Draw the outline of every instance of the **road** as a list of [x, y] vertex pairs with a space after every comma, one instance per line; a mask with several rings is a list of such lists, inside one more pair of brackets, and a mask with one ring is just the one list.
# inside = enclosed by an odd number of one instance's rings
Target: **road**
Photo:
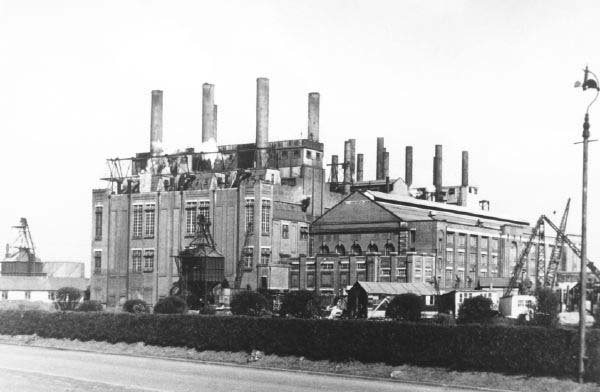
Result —
[[457, 389], [413, 385], [394, 382], [319, 375], [295, 372], [278, 371], [162, 359], [61, 350], [24, 346], [4, 345], [0, 343], [0, 391], [18, 391], [23, 392], [44, 391], [53, 392], [76, 391], [113, 392], [125, 391], [129, 392], [142, 391], [163, 392], [167, 391], [188, 392], [208, 391], [215, 392], [247, 391], [274, 392], [329, 391], [383, 392], [424, 391], [461, 391]]

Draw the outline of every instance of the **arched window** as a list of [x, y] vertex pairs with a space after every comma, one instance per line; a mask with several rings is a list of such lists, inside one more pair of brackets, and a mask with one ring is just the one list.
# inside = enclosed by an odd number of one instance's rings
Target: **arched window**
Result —
[[391, 252], [395, 252], [395, 248], [393, 244], [388, 240], [384, 247], [384, 254], [386, 255], [390, 255]]
[[336, 253], [341, 256], [345, 256], [346, 252], [344, 245], [340, 242], [335, 246], [335, 253]]
[[378, 252], [378, 248], [376, 244], [372, 241], [371, 240], [367, 248], [367, 252]]
[[355, 243], [357, 242], [355, 240], [352, 246], [351, 245], [350, 253], [353, 255], [362, 255], [362, 249], [359, 244]]
[[326, 254], [330, 253], [329, 247], [324, 243], [319, 247], [319, 253], [322, 254]]

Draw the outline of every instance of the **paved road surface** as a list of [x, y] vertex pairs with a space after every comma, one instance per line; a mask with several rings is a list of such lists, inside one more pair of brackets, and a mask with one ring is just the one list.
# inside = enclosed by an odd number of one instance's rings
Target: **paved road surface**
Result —
[[392, 382], [365, 380], [239, 367], [214, 365], [160, 359], [70, 351], [65, 351], [34, 347], [5, 345], [0, 344], [0, 391], [17, 391], [21, 392], [46, 391], [50, 392], [77, 391], [110, 392], [119, 391], [167, 391], [188, 392], [209, 391], [214, 392], [249, 391], [272, 392], [328, 391], [384, 392], [423, 391], [460, 391], [453, 389], [411, 385]]

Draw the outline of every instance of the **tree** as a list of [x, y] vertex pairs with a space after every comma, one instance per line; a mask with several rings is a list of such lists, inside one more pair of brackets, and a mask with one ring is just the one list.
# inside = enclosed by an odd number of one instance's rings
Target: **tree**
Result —
[[131, 299], [126, 301], [123, 305], [123, 309], [125, 312], [132, 313], [147, 313], [148, 311], [148, 306], [146, 302], [140, 299]]
[[398, 320], [413, 321], [419, 321], [421, 317], [421, 312], [423, 308], [423, 305], [421, 297], [415, 294], [409, 293], [401, 294], [392, 298], [387, 307], [386, 312], [386, 318], [390, 318]]
[[263, 295], [255, 291], [247, 290], [235, 293], [230, 303], [230, 309], [233, 315], [262, 316], [268, 313], [267, 301]]
[[550, 288], [538, 288], [535, 293], [536, 301], [534, 321], [536, 325], [550, 327], [555, 327], [558, 323], [558, 317], [560, 302], [560, 300], [557, 293]]
[[307, 319], [312, 318], [318, 318], [321, 316], [320, 297], [313, 291], [302, 290], [298, 291], [293, 291], [286, 293], [283, 297], [280, 309], [280, 316], [290, 316], [298, 318], [303, 318]]
[[187, 312], [187, 306], [185, 301], [183, 298], [176, 296], [168, 296], [158, 301], [154, 307], [154, 313], [167, 314], [182, 314]]
[[464, 300], [459, 309], [458, 320], [459, 323], [490, 323], [496, 314], [496, 313], [492, 308], [493, 304], [491, 298], [480, 296], [473, 296], [475, 297], [468, 298]]
[[61, 310], [73, 310], [77, 307], [82, 296], [82, 292], [78, 289], [74, 287], [63, 287], [58, 289], [56, 295], [56, 302]]

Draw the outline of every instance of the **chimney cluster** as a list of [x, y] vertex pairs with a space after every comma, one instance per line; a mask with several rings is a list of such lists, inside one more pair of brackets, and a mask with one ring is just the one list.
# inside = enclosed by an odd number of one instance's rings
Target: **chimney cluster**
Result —
[[[263, 168], [267, 166], [268, 158], [268, 150], [269, 94], [269, 78], [257, 78], [256, 103], [256, 147], [255, 168]], [[202, 87], [202, 144], [210, 141], [217, 142], [217, 107], [214, 103], [214, 84], [204, 83]], [[163, 154], [162, 140], [163, 130], [162, 124], [163, 102], [163, 92], [159, 90], [153, 90], [151, 96], [150, 152], [154, 156]], [[320, 94], [312, 91], [308, 96], [308, 139], [317, 142], [319, 141]]]

